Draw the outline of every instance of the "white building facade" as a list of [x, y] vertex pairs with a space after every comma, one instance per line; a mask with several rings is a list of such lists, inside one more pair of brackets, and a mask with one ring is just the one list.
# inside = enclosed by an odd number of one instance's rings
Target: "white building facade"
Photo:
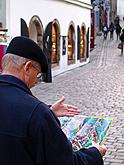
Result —
[[[6, 20], [3, 21], [3, 25], [8, 29], [7, 36], [9, 42], [13, 37], [20, 35], [27, 36], [35, 41], [42, 48], [48, 59], [49, 65], [49, 70], [46, 76], [46, 82], [52, 82], [52, 77], [56, 75], [66, 71], [83, 65], [89, 63], [89, 47], [91, 19], [91, 10], [92, 8], [90, 0], [31, 0], [5, 0], [0, 0], [3, 5], [5, 6], [1, 6], [2, 10], [4, 7], [6, 11]], [[4, 19], [0, 17], [0, 23]]]
[[122, 20], [124, 16], [124, 0], [117, 0], [117, 14], [120, 18]]

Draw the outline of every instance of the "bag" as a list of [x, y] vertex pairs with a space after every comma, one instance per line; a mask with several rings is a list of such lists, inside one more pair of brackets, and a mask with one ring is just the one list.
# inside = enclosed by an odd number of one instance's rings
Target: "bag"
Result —
[[104, 30], [105, 33], [107, 31], [107, 27], [105, 26], [103, 30]]
[[124, 48], [123, 47], [123, 43], [121, 42], [119, 43], [117, 48], [120, 49]]

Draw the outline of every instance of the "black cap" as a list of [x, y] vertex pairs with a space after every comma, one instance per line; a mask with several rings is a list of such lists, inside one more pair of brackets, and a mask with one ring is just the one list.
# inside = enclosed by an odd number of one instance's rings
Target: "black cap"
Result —
[[43, 73], [46, 73], [48, 69], [48, 64], [47, 59], [41, 48], [32, 40], [27, 37], [19, 36], [14, 38], [13, 38], [10, 43], [8, 47], [7, 48], [6, 53], [10, 53], [18, 56], [25, 57], [25, 58], [33, 60], [37, 62], [41, 65], [41, 69]]

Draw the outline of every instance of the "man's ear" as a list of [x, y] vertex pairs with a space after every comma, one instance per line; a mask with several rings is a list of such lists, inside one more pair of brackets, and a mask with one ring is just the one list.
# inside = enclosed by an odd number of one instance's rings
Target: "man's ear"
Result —
[[30, 60], [26, 62], [24, 66], [24, 69], [25, 73], [29, 73], [29, 71], [32, 66], [32, 60], [31, 62]]

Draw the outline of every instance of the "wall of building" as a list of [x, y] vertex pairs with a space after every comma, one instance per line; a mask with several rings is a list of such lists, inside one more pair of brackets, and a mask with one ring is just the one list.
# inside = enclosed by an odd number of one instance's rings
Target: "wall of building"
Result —
[[[8, 10], [7, 15], [7, 22], [8, 34], [11, 40], [14, 36], [20, 35], [20, 30], [21, 32], [20, 25], [20, 18], [23, 18], [26, 22], [28, 26], [32, 16], [37, 15], [40, 19], [43, 25], [44, 30], [45, 29], [48, 23], [56, 19], [59, 21], [60, 27], [60, 35], [63, 36], [67, 36], [68, 34], [68, 30], [70, 22], [72, 21], [74, 25], [76, 37], [75, 38], [75, 56], [76, 62], [72, 65], [67, 66], [67, 56], [63, 56], [61, 50], [60, 53], [60, 65], [59, 69], [57, 68], [52, 69], [53, 73], [53, 75], [56, 75], [63, 72], [74, 68], [85, 64], [89, 62], [89, 58], [85, 61], [83, 62], [77, 61], [77, 27], [79, 24], [80, 28], [83, 23], [84, 23], [86, 28], [86, 32], [90, 25], [90, 21], [91, 13], [90, 8], [84, 8], [79, 5], [74, 5], [74, 4], [62, 1], [50, 0], [36, 0], [38, 1], [24, 0], [19, 1], [11, 0], [7, 0], [7, 1], [9, 5], [7, 6]], [[62, 43], [60, 39], [61, 44], [60, 45], [60, 50], [62, 47]], [[85, 1], [88, 2], [90, 1]]]
[[110, 19], [113, 23], [115, 18], [116, 18], [117, 14], [117, 0], [112, 1], [114, 0], [110, 0], [111, 7], [110, 18]]
[[20, 35], [20, 18], [24, 18], [26, 21], [29, 26], [29, 24], [30, 20], [33, 15], [38, 15], [43, 23], [44, 29], [49, 22], [54, 20], [55, 18], [58, 19], [62, 27], [61, 29], [61, 33], [64, 35], [67, 35], [67, 31], [70, 21], [72, 21], [76, 24], [74, 25], [81, 25], [83, 21], [84, 23], [85, 21], [86, 27], [90, 27], [90, 10], [86, 9], [82, 9], [81, 7], [77, 6], [75, 6], [72, 4], [67, 3], [58, 1], [59, 2], [52, 0], [40, 0], [34, 1], [26, 0], [19, 1], [11, 0], [10, 11], [11, 12], [7, 14], [11, 16], [9, 23], [10, 21], [10, 23], [7, 28], [9, 29], [7, 30], [11, 29], [11, 31], [9, 31], [10, 36]]
[[124, 0], [118, 0], [117, 3], [117, 14], [120, 18], [121, 20], [124, 16]]
[[7, 27], [6, 26], [6, 1], [4, 0], [0, 0], [0, 21], [2, 24], [3, 28]]
[[[79, 1], [90, 4], [91, 2], [91, 0], [77, 0], [78, 1]], [[75, 0], [75, 1], [76, 1], [76, 0]]]

